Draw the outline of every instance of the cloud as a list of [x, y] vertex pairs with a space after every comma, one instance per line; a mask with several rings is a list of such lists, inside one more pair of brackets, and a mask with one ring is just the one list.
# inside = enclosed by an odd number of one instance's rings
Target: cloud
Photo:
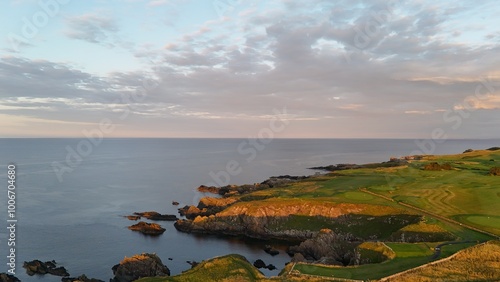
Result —
[[[348, 137], [408, 137], [425, 135], [434, 128], [446, 125], [441, 115], [447, 111], [465, 109], [457, 106], [473, 94], [486, 76], [495, 85], [499, 83], [500, 45], [497, 32], [488, 32], [490, 40], [469, 45], [462, 41], [470, 32], [454, 29], [455, 20], [470, 14], [478, 14], [482, 7], [462, 3], [441, 5], [426, 1], [410, 2], [402, 1], [390, 6], [384, 1], [339, 1], [315, 0], [311, 1], [284, 1], [273, 3], [272, 8], [263, 12], [252, 6], [239, 14], [211, 20], [160, 45], [143, 43], [131, 54], [150, 64], [139, 71], [122, 71], [99, 77], [67, 64], [14, 57], [0, 59], [0, 109], [40, 118], [60, 120], [71, 113], [71, 122], [85, 122], [96, 119], [96, 115], [116, 117], [129, 110], [130, 116], [122, 124], [130, 132], [143, 129], [159, 135], [158, 127], [183, 136], [247, 136], [248, 132], [265, 124], [273, 110], [285, 107], [294, 115], [293, 124], [285, 136]], [[116, 44], [117, 33], [121, 32], [117, 22], [95, 13], [67, 18], [67, 35], [72, 38], [105, 45]], [[484, 122], [484, 136], [490, 136], [495, 126], [485, 121], [494, 120], [500, 105], [498, 86], [472, 105], [477, 110], [470, 118], [473, 129], [465, 121], [462, 128], [464, 137], [470, 132], [477, 132], [477, 123]], [[122, 99], [142, 90], [146, 95], [142, 101]], [[158, 81], [157, 87], [144, 89], [144, 81]], [[145, 1], [146, 5], [168, 4], [169, 1]]]
[[157, 6], [161, 6], [165, 5], [170, 4], [170, 1], [166, 0], [153, 0], [155, 1], [150, 1], [148, 2], [148, 6], [157, 7]]
[[115, 38], [115, 35], [119, 30], [118, 26], [112, 18], [101, 13], [89, 13], [66, 18], [67, 29], [64, 34], [70, 38], [85, 41], [91, 43], [101, 44], [113, 46], [112, 42]]

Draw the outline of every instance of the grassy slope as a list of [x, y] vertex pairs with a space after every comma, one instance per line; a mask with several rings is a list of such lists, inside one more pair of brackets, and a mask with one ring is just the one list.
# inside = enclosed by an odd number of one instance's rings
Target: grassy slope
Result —
[[174, 281], [178, 282], [207, 281], [258, 281], [266, 277], [254, 267], [243, 257], [239, 255], [228, 255], [226, 256], [220, 257], [205, 261], [194, 268], [180, 275], [162, 278], [144, 278], [137, 281], [143, 282], [159, 282]]

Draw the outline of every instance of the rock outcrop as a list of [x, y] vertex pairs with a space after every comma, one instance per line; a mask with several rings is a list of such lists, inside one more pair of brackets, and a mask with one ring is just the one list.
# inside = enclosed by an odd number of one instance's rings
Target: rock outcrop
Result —
[[175, 221], [179, 219], [174, 215], [166, 214], [161, 214], [155, 211], [149, 211], [147, 212], [134, 212], [134, 215], [141, 217], [143, 217], [150, 220], [159, 221]]
[[360, 243], [350, 241], [352, 238], [337, 235], [331, 229], [323, 229], [313, 238], [306, 240], [299, 245], [290, 247], [288, 252], [291, 256], [299, 253], [306, 259], [317, 263], [337, 265], [355, 265], [359, 264], [359, 255], [356, 248]]
[[197, 188], [198, 193], [199, 192], [206, 193], [219, 194], [219, 188], [214, 186], [208, 186], [202, 185]]
[[185, 217], [189, 219], [193, 219], [199, 216], [209, 216], [217, 213], [223, 210], [238, 201], [237, 199], [233, 198], [221, 198], [205, 197], [200, 200], [198, 206], [186, 206], [178, 209], [180, 215]]
[[160, 235], [164, 233], [166, 229], [161, 227], [159, 224], [153, 223], [147, 223], [142, 221], [138, 223], [127, 228], [131, 230], [140, 232], [146, 235], [150, 235], [154, 236], [156, 235]]
[[140, 278], [149, 277], [168, 276], [170, 275], [170, 271], [167, 266], [164, 265], [159, 257], [155, 254], [144, 253], [140, 255], [135, 255], [129, 258], [125, 257], [120, 263], [116, 265], [112, 268], [114, 276], [109, 282], [129, 282], [134, 281]]
[[32, 276], [36, 274], [44, 275], [47, 274], [51, 274], [57, 276], [69, 276], [69, 274], [64, 267], [57, 267], [56, 263], [55, 261], [51, 261], [43, 262], [39, 260], [35, 260], [28, 262], [24, 262], [23, 267], [24, 268], [25, 268], [28, 275]]
[[270, 245], [266, 245], [264, 249], [264, 251], [272, 256], [278, 255], [279, 253], [279, 251], [271, 246]]
[[[408, 224], [413, 223], [419, 219], [419, 215], [397, 215], [401, 210], [385, 206], [377, 206], [376, 216], [369, 216], [363, 215], [364, 209], [372, 209], [370, 212], [374, 212], [372, 205], [310, 201], [283, 200], [277, 201], [252, 203], [239, 202], [214, 215], [206, 216], [198, 216], [191, 220], [179, 220], [174, 225], [179, 231], [206, 234], [238, 235], [261, 239], [279, 239], [291, 241], [300, 241], [311, 238], [318, 233], [319, 229], [310, 228], [309, 220], [315, 221], [319, 224], [326, 224], [338, 226], [334, 232], [344, 235], [349, 234], [351, 229], [360, 230], [354, 227], [363, 224], [367, 221], [380, 222], [380, 228], [389, 228], [395, 231]], [[378, 239], [374, 237], [365, 239]]]
[[0, 282], [20, 282], [20, 280], [16, 277], [12, 275], [5, 273], [0, 273]]
[[135, 215], [129, 215], [124, 217], [126, 217], [126, 218], [133, 221], [137, 221], [137, 220], [141, 219], [141, 216]]
[[197, 188], [199, 192], [216, 194], [227, 197], [233, 195], [240, 195], [255, 191], [260, 190], [284, 186], [297, 181], [305, 179], [311, 176], [297, 176], [283, 175], [281, 176], [274, 176], [260, 183], [240, 185], [228, 185], [221, 187], [208, 186], [202, 185]]
[[272, 264], [266, 265], [266, 264], [263, 260], [259, 259], [258, 259], [253, 263], [254, 267], [259, 268], [257, 269], [265, 268], [269, 270], [274, 270], [278, 269]]
[[263, 260], [259, 259], [258, 259], [253, 263], [254, 267], [255, 267], [259, 269], [264, 268], [267, 266]]

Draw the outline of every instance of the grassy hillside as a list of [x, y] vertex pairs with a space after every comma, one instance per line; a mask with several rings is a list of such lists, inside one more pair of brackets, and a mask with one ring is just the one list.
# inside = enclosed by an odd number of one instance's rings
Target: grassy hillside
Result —
[[185, 272], [183, 274], [171, 277], [159, 278], [146, 278], [137, 280], [141, 282], [164, 282], [169, 281], [182, 282], [205, 281], [258, 281], [263, 279], [266, 277], [254, 267], [242, 256], [233, 254], [208, 260], [201, 263], [194, 268]]

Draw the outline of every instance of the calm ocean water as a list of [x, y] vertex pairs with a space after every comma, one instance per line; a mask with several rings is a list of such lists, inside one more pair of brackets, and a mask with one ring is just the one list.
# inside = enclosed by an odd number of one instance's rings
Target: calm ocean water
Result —
[[[84, 274], [107, 281], [112, 275], [111, 267], [127, 256], [143, 252], [156, 252], [175, 275], [189, 268], [187, 260], [199, 261], [216, 256], [234, 253], [242, 254], [251, 262], [259, 258], [280, 268], [290, 259], [285, 253], [272, 258], [261, 250], [265, 242], [210, 236], [196, 236], [177, 232], [170, 221], [161, 223], [168, 230], [159, 237], [147, 237], [127, 229], [132, 222], [122, 217], [137, 211], [154, 210], [163, 213], [176, 213], [178, 208], [170, 204], [175, 200], [184, 205], [196, 204], [202, 195], [195, 190], [200, 185], [229, 180], [231, 184], [256, 183], [276, 175], [307, 175], [315, 173], [307, 167], [343, 163], [364, 163], [388, 160], [392, 156], [406, 156], [419, 149], [414, 140], [351, 139], [277, 139], [268, 144], [256, 148], [244, 139], [106, 139], [96, 146], [92, 145], [90, 152], [79, 161], [73, 156], [68, 159], [76, 165], [71, 172], [63, 173], [60, 182], [52, 166], [54, 161], [66, 166], [68, 148], [77, 150], [80, 139], [0, 139], [0, 220], [0, 272], [7, 271], [7, 166], [11, 161], [17, 165], [17, 204], [16, 255], [17, 263], [16, 276], [23, 281], [61, 281], [56, 276], [28, 277], [21, 262], [34, 259], [55, 260], [74, 276]], [[441, 144], [437, 144], [433, 152], [437, 154], [460, 153], [468, 148], [481, 149], [500, 145], [500, 140], [449, 140]], [[229, 174], [226, 167], [229, 162], [238, 165], [238, 173]], [[278, 271], [264, 271], [268, 275], [278, 275]], [[427, 150], [434, 149], [428, 145]]]

